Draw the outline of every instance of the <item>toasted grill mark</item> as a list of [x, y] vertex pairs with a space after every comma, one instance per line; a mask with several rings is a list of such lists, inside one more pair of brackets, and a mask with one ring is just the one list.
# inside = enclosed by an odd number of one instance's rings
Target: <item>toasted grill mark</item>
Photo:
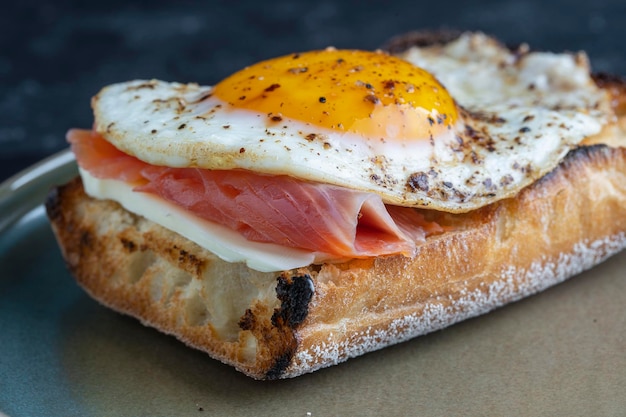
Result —
[[278, 357], [271, 368], [267, 371], [266, 375], [266, 379], [271, 380], [279, 379], [290, 364], [292, 358], [295, 353], [295, 349], [289, 349]]
[[280, 308], [275, 310], [271, 320], [274, 326], [286, 325], [293, 328], [303, 322], [308, 314], [309, 303], [314, 293], [313, 283], [309, 275], [288, 277], [282, 276], [278, 277], [278, 283], [276, 289], [277, 297], [281, 302]]
[[566, 156], [556, 168], [539, 179], [533, 186], [536, 187], [543, 187], [545, 182], [549, 182], [563, 170], [568, 170], [573, 169], [572, 166], [588, 163], [594, 163], [594, 159], [598, 164], [602, 164], [606, 162], [607, 154], [611, 152], [611, 148], [604, 144], [596, 144], [591, 146], [579, 146], [569, 151]]
[[181, 248], [175, 245], [169, 249], [169, 251], [173, 258], [177, 260], [178, 264], [178, 267], [187, 271], [193, 271], [196, 275], [200, 275], [205, 266], [205, 262], [193, 254]]
[[79, 241], [80, 241], [80, 247], [85, 248], [89, 248], [87, 249], [91, 250], [95, 241], [93, 234], [90, 230], [84, 229], [83, 229], [81, 233]]
[[137, 245], [132, 241], [128, 239], [122, 237], [120, 240], [125, 249], [130, 253], [134, 252], [137, 248]]
[[60, 203], [60, 198], [59, 194], [60, 188], [53, 188], [48, 194], [46, 198], [45, 205], [46, 211], [49, 218], [55, 223], [59, 222], [62, 218], [63, 212]]
[[[270, 380], [280, 378], [291, 363], [297, 348], [297, 341], [293, 335], [293, 330], [306, 319], [309, 311], [309, 305], [314, 293], [313, 281], [308, 274], [291, 276], [284, 273], [277, 278], [276, 294], [281, 303], [280, 307], [275, 309], [271, 317], [272, 328], [270, 334], [281, 339], [284, 347], [274, 355], [275, 359], [265, 373], [265, 378]], [[246, 311], [239, 323], [241, 329], [247, 328], [254, 329], [256, 321], [253, 313]]]
[[238, 326], [243, 330], [253, 330], [256, 319], [251, 309], [246, 309], [245, 313], [244, 314], [238, 323]]
[[204, 265], [204, 262], [199, 259], [194, 255], [189, 253], [184, 250], [180, 250], [179, 263], [192, 265], [196, 270], [200, 270]]

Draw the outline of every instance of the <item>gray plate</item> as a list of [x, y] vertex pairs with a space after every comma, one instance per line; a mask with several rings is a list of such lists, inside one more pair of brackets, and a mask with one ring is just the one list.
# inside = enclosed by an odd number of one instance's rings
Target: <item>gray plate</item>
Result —
[[546, 292], [450, 328], [292, 380], [258, 383], [170, 338], [99, 305], [78, 288], [66, 270], [41, 206], [49, 185], [65, 181], [77, 171], [71, 156], [64, 152], [8, 180], [0, 188], [0, 411], [10, 416], [190, 416], [213, 415], [244, 416], [423, 415], [624, 415], [626, 378], [626, 253], [621, 253], [605, 263]]

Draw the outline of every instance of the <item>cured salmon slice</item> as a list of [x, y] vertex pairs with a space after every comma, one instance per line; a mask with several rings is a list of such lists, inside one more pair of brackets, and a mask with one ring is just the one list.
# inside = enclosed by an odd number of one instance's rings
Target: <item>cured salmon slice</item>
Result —
[[243, 170], [210, 170], [195, 168], [174, 168], [151, 165], [121, 151], [108, 142], [99, 134], [93, 131], [73, 129], [68, 132], [68, 138], [80, 166], [96, 178], [121, 180], [133, 185], [135, 191], [154, 194], [187, 210], [204, 219], [218, 223], [236, 231], [251, 241], [266, 242], [330, 254], [337, 257], [358, 258], [400, 253], [409, 256], [413, 254], [418, 243], [424, 240], [427, 234], [440, 232], [444, 229], [432, 222], [427, 222], [419, 211], [411, 208], [386, 206], [378, 195], [326, 184], [302, 181], [286, 175], [270, 176]]

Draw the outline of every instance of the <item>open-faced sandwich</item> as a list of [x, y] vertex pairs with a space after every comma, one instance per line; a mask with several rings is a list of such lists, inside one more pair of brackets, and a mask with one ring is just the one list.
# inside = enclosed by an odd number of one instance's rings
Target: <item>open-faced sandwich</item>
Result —
[[68, 137], [80, 168], [80, 178], [52, 191], [47, 202], [48, 213], [70, 271], [90, 295], [111, 308], [130, 315], [260, 380], [293, 377], [451, 325], [542, 290], [601, 262], [626, 247], [626, 87], [619, 79], [591, 74], [586, 54], [531, 52], [526, 45], [510, 49], [482, 33], [413, 34], [394, 40], [386, 51], [326, 50], [296, 53], [249, 66], [211, 87], [150, 80], [133, 81], [107, 86], [92, 99], [95, 121], [92, 130], [70, 130]]

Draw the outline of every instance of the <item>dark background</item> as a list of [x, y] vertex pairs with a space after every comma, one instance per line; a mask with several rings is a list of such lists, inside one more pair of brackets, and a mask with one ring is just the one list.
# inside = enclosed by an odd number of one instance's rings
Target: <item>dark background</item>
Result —
[[0, 14], [0, 181], [48, 155], [66, 147], [64, 136], [69, 127], [90, 127], [92, 120], [89, 99], [105, 84], [137, 78], [156, 78], [173, 81], [213, 84], [228, 74], [256, 61], [283, 54], [329, 46], [371, 49], [381, 46], [393, 35], [417, 29], [453, 28], [485, 31], [511, 44], [526, 42], [536, 49], [555, 50], [588, 50], [595, 70], [626, 76], [626, 4], [623, 0], [577, 1], [494, 1], [465, 2], [458, 0], [420, 2], [416, 1], [261, 1], [150, 1], [22, 1], [3, 4]]

